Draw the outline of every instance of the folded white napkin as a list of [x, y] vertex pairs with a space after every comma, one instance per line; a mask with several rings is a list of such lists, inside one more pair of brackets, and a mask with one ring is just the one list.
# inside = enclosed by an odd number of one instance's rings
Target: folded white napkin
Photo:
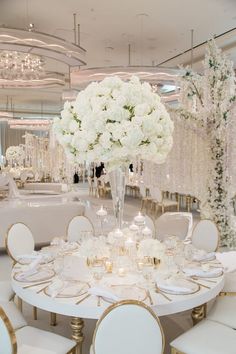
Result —
[[214, 258], [215, 253], [213, 252], [207, 253], [206, 251], [202, 250], [198, 250], [194, 252], [193, 259], [195, 261], [199, 261], [208, 260]]
[[197, 289], [197, 285], [189, 282], [187, 280], [183, 279], [166, 279], [156, 283], [158, 287], [162, 290], [166, 291], [175, 292], [181, 294], [187, 294], [191, 293]]
[[30, 254], [24, 254], [17, 256], [17, 260], [21, 260], [23, 259], [30, 260], [34, 260], [34, 259], [39, 257], [40, 256], [37, 252], [34, 251]]
[[17, 279], [19, 280], [23, 280], [32, 275], [36, 274], [39, 271], [36, 268], [32, 269], [31, 268], [18, 274], [17, 275]]
[[48, 286], [47, 291], [48, 295], [49, 295], [54, 298], [55, 297], [59, 294], [59, 293], [66, 285], [66, 283], [62, 281], [63, 280], [56, 278], [58, 279], [56, 279]]
[[109, 288], [101, 287], [93, 287], [88, 289], [88, 293], [92, 294], [90, 295], [100, 296], [105, 298], [109, 300], [115, 301], [116, 302], [120, 300], [120, 298], [112, 292]]
[[225, 272], [229, 273], [232, 272], [236, 271], [236, 251], [228, 251], [230, 252], [216, 253], [216, 259], [223, 265]]
[[184, 268], [183, 271], [186, 275], [191, 276], [207, 277], [211, 277], [218, 276], [222, 273], [222, 268], [212, 268], [209, 270], [204, 270], [200, 268]]

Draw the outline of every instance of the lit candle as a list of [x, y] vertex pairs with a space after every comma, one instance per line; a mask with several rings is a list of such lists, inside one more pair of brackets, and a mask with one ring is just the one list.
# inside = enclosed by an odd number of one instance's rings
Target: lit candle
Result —
[[112, 273], [113, 265], [114, 264], [110, 261], [108, 259], [105, 263], [105, 268], [107, 273]]
[[117, 238], [122, 238], [123, 237], [123, 233], [120, 229], [116, 229], [114, 232], [114, 237]]
[[118, 274], [120, 277], [124, 277], [126, 272], [125, 273], [125, 268], [122, 267], [118, 269]]
[[138, 232], [139, 231], [139, 227], [133, 223], [129, 226], [129, 229], [134, 232]]
[[134, 221], [139, 224], [145, 223], [145, 218], [141, 213], [140, 211], [136, 217], [135, 215]]
[[132, 247], [134, 244], [134, 242], [132, 238], [130, 236], [125, 242], [125, 247], [128, 248]]
[[151, 229], [150, 229], [146, 226], [142, 231], [143, 236], [147, 237], [147, 238], [152, 236], [152, 232]]
[[101, 216], [106, 216], [107, 214], [107, 212], [103, 207], [102, 205], [101, 207], [96, 213], [96, 215], [100, 216], [103, 217]]

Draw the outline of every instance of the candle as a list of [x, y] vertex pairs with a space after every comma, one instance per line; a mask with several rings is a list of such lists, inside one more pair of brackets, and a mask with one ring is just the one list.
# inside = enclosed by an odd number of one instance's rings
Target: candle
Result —
[[126, 272], [125, 273], [125, 268], [122, 267], [118, 269], [118, 274], [120, 277], [124, 277]]
[[145, 218], [141, 213], [140, 211], [136, 217], [135, 215], [134, 221], [139, 224], [141, 224], [145, 223]]
[[122, 238], [123, 237], [123, 233], [120, 229], [116, 229], [114, 232], [114, 237], [117, 238]]
[[151, 229], [150, 229], [146, 226], [142, 231], [143, 236], [147, 237], [151, 237], [152, 236], [152, 232]]
[[106, 216], [107, 214], [107, 212], [103, 207], [102, 205], [101, 207], [96, 213], [96, 215], [100, 216], [103, 217], [101, 216]]
[[129, 226], [129, 228], [130, 230], [134, 232], [135, 232], [139, 231], [139, 227], [133, 223]]
[[130, 236], [125, 242], [125, 247], [128, 248], [132, 247], [134, 244], [134, 242], [132, 238]]
[[113, 265], [114, 264], [110, 261], [108, 259], [105, 263], [105, 268], [107, 273], [112, 273]]

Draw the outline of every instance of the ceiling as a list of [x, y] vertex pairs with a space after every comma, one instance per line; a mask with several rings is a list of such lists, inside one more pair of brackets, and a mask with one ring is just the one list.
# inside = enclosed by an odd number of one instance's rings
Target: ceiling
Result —
[[[193, 41], [194, 45], [200, 44], [213, 36], [218, 35], [236, 27], [236, 0], [144, 0], [122, 0], [118, 1], [106, 0], [46, 0], [0, 0], [0, 25], [26, 28], [30, 22], [34, 24], [37, 31], [49, 33], [63, 38], [69, 41], [74, 41], [73, 22], [73, 13], [77, 13], [77, 21], [80, 25], [80, 45], [87, 50], [86, 59], [87, 67], [111, 66], [115, 65], [122, 66], [129, 65], [128, 45], [131, 45], [130, 65], [157, 65], [163, 62], [165, 66], [170, 67], [189, 62], [190, 54], [188, 53], [173, 60], [166, 60], [189, 49], [191, 45], [191, 29], [194, 29]], [[59, 111], [61, 106], [61, 88], [54, 88], [50, 89], [32, 90], [0, 89], [0, 107], [5, 105], [7, 96], [11, 96], [15, 110], [28, 110], [49, 111]], [[68, 74], [68, 67], [51, 60], [47, 65], [52, 70]], [[230, 48], [229, 53], [236, 63], [236, 38], [234, 34], [233, 44]], [[203, 53], [198, 53], [197, 68]], [[219, 44], [224, 46], [224, 42]]]

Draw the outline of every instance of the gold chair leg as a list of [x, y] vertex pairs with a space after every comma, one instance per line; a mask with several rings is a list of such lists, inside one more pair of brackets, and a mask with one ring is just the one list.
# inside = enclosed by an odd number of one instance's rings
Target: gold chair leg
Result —
[[21, 312], [23, 311], [23, 304], [22, 299], [18, 297], [17, 301], [18, 303], [18, 307]]
[[56, 313], [50, 313], [50, 326], [56, 326], [57, 324], [56, 317]]
[[33, 309], [33, 319], [36, 320], [37, 320], [37, 307], [34, 306]]
[[162, 215], [165, 211], [164, 205], [163, 204], [162, 207]]
[[171, 354], [186, 354], [184, 353], [179, 351], [172, 347], [171, 348]]

